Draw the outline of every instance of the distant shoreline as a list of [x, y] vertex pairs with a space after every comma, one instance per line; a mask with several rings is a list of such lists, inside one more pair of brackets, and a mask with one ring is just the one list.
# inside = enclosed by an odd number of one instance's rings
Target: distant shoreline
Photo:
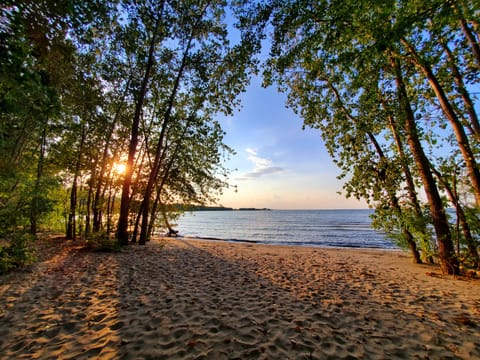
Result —
[[269, 211], [273, 210], [269, 208], [256, 208], [252, 207], [244, 208], [237, 208], [218, 206], [192, 206], [187, 209], [187, 211]]

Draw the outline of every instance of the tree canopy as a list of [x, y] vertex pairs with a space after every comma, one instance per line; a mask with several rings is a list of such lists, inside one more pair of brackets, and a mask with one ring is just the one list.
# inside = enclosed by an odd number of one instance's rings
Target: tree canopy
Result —
[[210, 204], [228, 183], [223, 159], [234, 151], [223, 141], [224, 133], [217, 119], [218, 114], [231, 115], [252, 75], [259, 70], [258, 56], [262, 44], [270, 45], [270, 53], [263, 66], [264, 85], [274, 85], [288, 94], [288, 104], [304, 119], [304, 125], [319, 130], [334, 162], [338, 165], [346, 196], [365, 199], [375, 211], [373, 224], [409, 250], [416, 262], [439, 261], [445, 273], [458, 273], [461, 265], [478, 267], [480, 188], [479, 152], [480, 128], [477, 103], [480, 65], [479, 4], [476, 0], [382, 1], [234, 0], [187, 0], [46, 1], [8, 1], [0, 7], [0, 233], [5, 236], [27, 229], [34, 236], [41, 227], [62, 227], [68, 238], [115, 233], [121, 246], [131, 241], [145, 243], [159, 223], [168, 228], [171, 204]]
[[223, 142], [224, 133], [217, 119], [219, 113], [230, 115], [239, 104], [238, 95], [243, 92], [257, 66], [254, 53], [260, 48], [256, 38], [240, 37], [234, 41], [230, 33], [234, 28], [234, 12], [245, 4], [241, 1], [184, 1], [164, 0], [141, 2], [127, 0], [86, 2], [73, 0], [55, 1], [44, 0], [33, 3], [29, 1], [9, 2], [0, 6], [0, 151], [0, 232], [5, 235], [26, 228], [34, 236], [40, 228], [63, 228], [70, 239], [95, 233], [113, 234], [118, 229], [119, 243], [125, 244], [138, 232], [141, 242], [147, 241], [155, 226], [168, 224], [168, 215], [163, 209], [173, 204], [204, 204], [215, 200], [227, 183], [227, 171], [222, 161], [234, 151]]
[[[247, 32], [254, 27], [266, 31], [273, 28], [270, 55], [265, 67], [264, 76], [266, 85], [277, 84], [280, 90], [288, 93], [288, 104], [303, 118], [305, 126], [319, 129], [329, 153], [342, 172], [339, 177], [345, 181], [345, 195], [364, 199], [375, 209], [374, 224], [401, 243], [410, 248], [417, 262], [432, 260], [432, 256], [439, 256], [443, 271], [457, 274], [460, 262], [467, 258], [478, 267], [478, 212], [480, 204], [480, 176], [478, 162], [479, 139], [478, 116], [475, 105], [479, 76], [479, 30], [477, 1], [385, 1], [373, 3], [369, 1], [292, 1], [266, 1], [258, 3], [256, 9], [245, 14], [243, 23]], [[453, 228], [448, 208], [454, 208], [453, 216], [458, 219], [457, 228]]]

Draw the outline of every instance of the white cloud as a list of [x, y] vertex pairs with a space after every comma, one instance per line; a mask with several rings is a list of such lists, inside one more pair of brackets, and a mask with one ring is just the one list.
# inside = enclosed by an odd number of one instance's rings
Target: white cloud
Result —
[[283, 172], [285, 169], [279, 166], [275, 166], [271, 160], [266, 158], [260, 157], [255, 149], [248, 148], [245, 150], [248, 154], [247, 159], [253, 163], [254, 167], [253, 170], [239, 175], [237, 178], [239, 180], [244, 180], [255, 179], [267, 175]]

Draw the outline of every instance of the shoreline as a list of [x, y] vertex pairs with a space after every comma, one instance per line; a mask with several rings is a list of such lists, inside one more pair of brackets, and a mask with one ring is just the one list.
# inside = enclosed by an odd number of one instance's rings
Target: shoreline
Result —
[[163, 238], [183, 240], [204, 241], [215, 241], [229, 243], [239, 243], [254, 244], [270, 246], [281, 246], [294, 247], [317, 248], [334, 249], [343, 250], [341, 249], [363, 250], [361, 249], [369, 250], [390, 251], [405, 252], [404, 250], [398, 247], [385, 247], [373, 246], [369, 247], [365, 246], [343, 246], [323, 245], [319, 243], [295, 242], [278, 242], [262, 240], [252, 240], [230, 239], [217, 238], [213, 237], [192, 236], [186, 235], [187, 236], [177, 235], [176, 237], [160, 236], [157, 238]]
[[[190, 239], [158, 238], [144, 246], [132, 245], [118, 253], [94, 253], [85, 251], [79, 244], [67, 243], [31, 269], [0, 276], [0, 359], [20, 358], [109, 359], [165, 358], [172, 359], [318, 359], [359, 358], [365, 359], [402, 358], [444, 358], [475, 359], [480, 357], [480, 280], [442, 276], [437, 266], [413, 265], [409, 257], [398, 251], [344, 248], [340, 249], [269, 245]], [[58, 238], [52, 245], [62, 244]]]
[[192, 213], [185, 213], [176, 220], [175, 229], [179, 231], [178, 234], [186, 237], [215, 238], [227, 241], [253, 241], [263, 243], [273, 242], [279, 245], [286, 243], [293, 245], [306, 246], [357, 247], [397, 248], [394, 242], [384, 232], [372, 228], [372, 220], [369, 215], [373, 213], [373, 209], [365, 209], [361, 210], [273, 210], [260, 214], [254, 211], [244, 213], [240, 212], [217, 212], [213, 214], [208, 212]]

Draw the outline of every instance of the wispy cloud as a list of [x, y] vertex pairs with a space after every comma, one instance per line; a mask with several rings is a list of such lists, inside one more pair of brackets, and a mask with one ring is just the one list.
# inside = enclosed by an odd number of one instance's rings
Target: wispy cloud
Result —
[[247, 159], [251, 161], [254, 166], [254, 170], [239, 175], [238, 178], [240, 180], [244, 180], [255, 179], [263, 176], [281, 172], [282, 172], [286, 169], [278, 166], [274, 166], [273, 162], [269, 159], [258, 156], [257, 151], [251, 148], [247, 148], [246, 151], [248, 154]]

